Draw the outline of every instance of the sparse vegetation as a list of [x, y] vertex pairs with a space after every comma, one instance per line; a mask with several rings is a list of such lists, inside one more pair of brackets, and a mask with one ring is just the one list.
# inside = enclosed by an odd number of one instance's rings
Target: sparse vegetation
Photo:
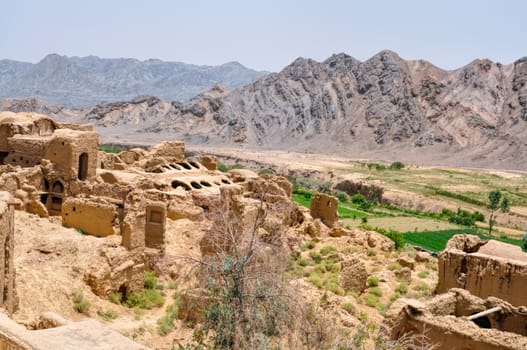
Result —
[[375, 276], [369, 276], [367, 280], [367, 285], [370, 287], [374, 287], [378, 286], [379, 282], [379, 278]]
[[119, 315], [116, 311], [112, 310], [109, 310], [105, 311], [98, 311], [97, 314], [101, 317], [107, 321], [110, 321], [116, 319]]
[[108, 153], [119, 153], [125, 150], [121, 145], [113, 144], [100, 144], [99, 146], [99, 150]]
[[407, 293], [408, 291], [408, 283], [405, 281], [400, 281], [397, 285], [395, 289], [395, 293], [396, 292], [403, 295]]
[[392, 170], [400, 170], [404, 168], [405, 167], [404, 163], [403, 163], [399, 161], [396, 161], [392, 163], [389, 168]]
[[86, 313], [88, 312], [91, 305], [89, 301], [85, 299], [84, 294], [82, 290], [79, 290], [74, 293], [73, 299], [75, 312], [76, 311], [79, 313]]
[[161, 335], [165, 335], [169, 333], [173, 329], [174, 325], [173, 323], [175, 319], [177, 319], [179, 304], [179, 293], [174, 293], [173, 299], [174, 303], [168, 306], [165, 311], [165, 315], [157, 320], [158, 330]]
[[141, 291], [137, 292], [130, 292], [126, 299], [125, 303], [129, 308], [151, 309], [157, 307], [161, 307], [164, 303], [165, 299], [164, 294], [160, 289], [162, 289], [162, 286], [158, 284], [158, 280], [153, 272], [145, 272], [144, 287]]
[[489, 228], [488, 232], [489, 236], [492, 236], [492, 230], [495, 223], [495, 214], [496, 210], [501, 209], [502, 212], [509, 212], [509, 202], [508, 198], [502, 195], [501, 191], [497, 190], [489, 192], [488, 199], [488, 207], [490, 211], [489, 222]]
[[217, 162], [217, 169], [222, 172], [227, 172], [234, 169], [244, 169], [244, 166], [240, 164], [236, 163], [235, 164], [227, 165], [221, 162]]

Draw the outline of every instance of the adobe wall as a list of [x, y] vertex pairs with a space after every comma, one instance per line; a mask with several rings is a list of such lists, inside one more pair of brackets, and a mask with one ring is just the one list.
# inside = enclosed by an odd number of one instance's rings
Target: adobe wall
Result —
[[62, 224], [66, 227], [81, 229], [84, 233], [100, 237], [116, 234], [119, 234], [119, 230], [118, 209], [116, 205], [100, 200], [85, 198], [75, 198], [71, 197], [66, 199], [62, 205]]
[[15, 136], [7, 140], [9, 154], [3, 160], [4, 164], [9, 164], [14, 166], [19, 165], [23, 167], [30, 167], [39, 164], [43, 157], [49, 140], [49, 137], [41, 137], [30, 135], [15, 135]]
[[[527, 305], [527, 295], [525, 291], [527, 287], [527, 261], [521, 261], [522, 255], [527, 259], [527, 254], [521, 252], [519, 247], [495, 241], [484, 242], [478, 239], [480, 243], [473, 243], [455, 247], [451, 242], [449, 247], [438, 255], [438, 262], [439, 268], [438, 272], [439, 280], [436, 293], [443, 293], [452, 288], [464, 288], [474, 295], [484, 298], [492, 296], [505, 300], [514, 305]], [[450, 241], [462, 239], [457, 235]], [[488, 244], [487, 249], [483, 248]]]
[[0, 192], [0, 305], [10, 313], [16, 311], [18, 304], [16, 293], [15, 284], [14, 246], [14, 208], [16, 203], [12, 196], [7, 192]]
[[315, 193], [311, 199], [310, 209], [310, 213], [313, 218], [320, 218], [326, 226], [331, 227], [338, 221], [338, 200], [336, 197], [322, 193]]
[[45, 151], [44, 158], [49, 159], [54, 165], [55, 170], [63, 173], [66, 178], [84, 180], [96, 175], [96, 171], [98, 163], [98, 147], [99, 137], [97, 132], [80, 131], [65, 129], [57, 129], [54, 133]]
[[[411, 335], [417, 340], [426, 336], [428, 345], [440, 350], [466, 349], [514, 350], [527, 349], [527, 339], [526, 334], [527, 316], [523, 309], [516, 308], [500, 299], [494, 298], [483, 299], [473, 296], [467, 291], [459, 289], [452, 289], [447, 293], [439, 295], [424, 303], [410, 299], [398, 299], [387, 312], [382, 327], [389, 339], [399, 339], [405, 335]], [[481, 327], [465, 317], [493, 308], [497, 306], [502, 307], [501, 311], [495, 312], [477, 319], [486, 326]]]
[[68, 322], [64, 325], [58, 327], [36, 330], [28, 330], [7, 317], [6, 315], [0, 313], [0, 350], [49, 350], [53, 349], [68, 350], [102, 350], [106, 349], [121, 350], [148, 350], [148, 348], [131, 340], [115, 331], [104, 326], [96, 320], [88, 318], [78, 322]]

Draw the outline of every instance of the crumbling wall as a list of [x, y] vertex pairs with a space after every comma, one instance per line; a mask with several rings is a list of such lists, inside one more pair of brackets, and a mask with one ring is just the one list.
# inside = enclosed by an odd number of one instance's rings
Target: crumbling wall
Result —
[[62, 206], [62, 222], [65, 227], [80, 229], [87, 234], [102, 237], [119, 233], [119, 215], [117, 205], [110, 203], [99, 198], [74, 198], [72, 197], [65, 200]]
[[[416, 345], [426, 338], [428, 348], [435, 345], [434, 349], [445, 350], [464, 349], [518, 350], [527, 348], [527, 339], [526, 335], [527, 316], [523, 308], [516, 308], [501, 299], [493, 298], [483, 299], [473, 296], [467, 291], [459, 289], [452, 289], [448, 293], [439, 295], [425, 303], [409, 299], [398, 299], [387, 312], [382, 329], [389, 339], [398, 339], [406, 335], [411, 335]], [[473, 322], [466, 317], [498, 306], [501, 310], [479, 318]]]
[[167, 205], [161, 198], [167, 198], [161, 193], [146, 192], [138, 190], [129, 193], [125, 201], [124, 210], [124, 216], [121, 227], [122, 245], [131, 250], [149, 248], [164, 249], [164, 240], [166, 227]]
[[213, 156], [203, 156], [200, 161], [203, 166], [209, 170], [213, 171], [216, 170], [217, 170], [217, 158]]
[[16, 294], [15, 283], [14, 247], [14, 208], [17, 203], [8, 192], [0, 192], [0, 305], [10, 313], [15, 312], [18, 306], [18, 302]]
[[[514, 305], [527, 305], [527, 299], [525, 295], [525, 288], [527, 284], [527, 254], [521, 252], [519, 247], [495, 241], [485, 242], [478, 239], [474, 236], [468, 238], [461, 235], [455, 235], [445, 250], [438, 255], [439, 274], [439, 280], [437, 288], [437, 293], [443, 293], [452, 288], [463, 288], [475, 295], [484, 298], [492, 296], [505, 300]], [[483, 248], [487, 243], [494, 247], [486, 254], [479, 251], [487, 252]], [[516, 260], [520, 258], [525, 257], [526, 261]], [[510, 256], [517, 257], [514, 259]]]
[[327, 194], [321, 193], [315, 193], [311, 199], [310, 210], [311, 216], [314, 218], [320, 218], [326, 226], [331, 227], [338, 221], [338, 199], [335, 197]]

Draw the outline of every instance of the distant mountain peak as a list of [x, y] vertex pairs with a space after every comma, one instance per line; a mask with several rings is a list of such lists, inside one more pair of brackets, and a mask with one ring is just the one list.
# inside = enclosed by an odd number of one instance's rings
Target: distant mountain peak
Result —
[[230, 89], [239, 88], [256, 80], [267, 73], [250, 69], [237, 62], [229, 62], [219, 66], [200, 66], [176, 62], [167, 62], [157, 59], [148, 59], [144, 61], [128, 58], [106, 59], [92, 55], [83, 57], [71, 57], [54, 53], [46, 56], [36, 64], [5, 60], [0, 61], [0, 97], [14, 97], [33, 96], [55, 103], [62, 104], [75, 108], [81, 108], [103, 101], [113, 101], [130, 100], [139, 95], [153, 95], [164, 100], [186, 100], [213, 87], [217, 83], [223, 84]]

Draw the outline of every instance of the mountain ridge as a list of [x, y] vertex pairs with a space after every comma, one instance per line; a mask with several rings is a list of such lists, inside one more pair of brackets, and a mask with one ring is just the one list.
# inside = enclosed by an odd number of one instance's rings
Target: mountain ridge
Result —
[[404, 60], [392, 51], [382, 51], [363, 62], [343, 53], [333, 55], [321, 62], [306, 58], [298, 58], [279, 72], [266, 75], [242, 88], [231, 90], [219, 85], [186, 101], [180, 102], [169, 102], [150, 97], [114, 104], [101, 103], [82, 111], [72, 112], [62, 110], [56, 114], [58, 118], [94, 124], [106, 138], [120, 140], [145, 140], [180, 139], [192, 145], [239, 147], [337, 154], [357, 158], [388, 159], [427, 164], [527, 169], [527, 145], [524, 141], [527, 137], [527, 57], [506, 65], [485, 59], [475, 60], [458, 69], [445, 71], [424, 60]]
[[140, 60], [132, 58], [100, 58], [96, 56], [70, 57], [57, 54], [49, 54], [35, 64], [5, 59], [0, 61], [0, 97], [18, 98], [27, 96], [41, 98], [56, 104], [62, 104], [72, 108], [83, 108], [104, 101], [110, 102], [130, 99], [138, 95], [155, 95], [166, 100], [186, 100], [220, 83], [232, 89], [241, 87], [268, 73], [264, 71], [257, 71], [247, 68], [238, 62], [229, 62], [216, 66], [204, 66], [175, 62], [167, 62], [157, 59]]

